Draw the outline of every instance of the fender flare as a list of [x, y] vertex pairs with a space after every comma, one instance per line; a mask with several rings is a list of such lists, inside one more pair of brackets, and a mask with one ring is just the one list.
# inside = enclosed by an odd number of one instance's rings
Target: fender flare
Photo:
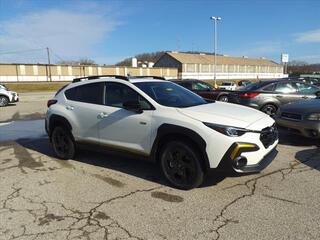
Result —
[[204, 170], [206, 170], [210, 168], [209, 160], [207, 155], [206, 148], [206, 142], [199, 134], [192, 130], [188, 128], [172, 124], [163, 124], [158, 128], [156, 137], [153, 143], [153, 145], [151, 151], [151, 157], [152, 161], [157, 162], [158, 160], [158, 154], [162, 146], [166, 141], [172, 137], [175, 138], [179, 138], [184, 137], [184, 139], [187, 139], [194, 143], [200, 152], [201, 153], [203, 162], [202, 162]]

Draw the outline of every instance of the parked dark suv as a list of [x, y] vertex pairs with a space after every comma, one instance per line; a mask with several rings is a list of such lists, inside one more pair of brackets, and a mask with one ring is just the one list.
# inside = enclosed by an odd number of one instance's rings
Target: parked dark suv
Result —
[[173, 82], [178, 84], [192, 91], [197, 94], [206, 99], [215, 100], [226, 102], [230, 101], [229, 100], [228, 96], [231, 91], [229, 90], [216, 89], [209, 84], [205, 82], [198, 80], [194, 79], [190, 79], [178, 80], [174, 79]]
[[229, 97], [231, 102], [255, 108], [261, 110], [269, 115], [274, 116], [280, 106], [288, 103], [300, 100], [307, 99], [311, 99], [316, 98], [316, 93], [320, 91], [319, 87], [299, 81], [289, 80], [269, 80], [250, 84], [244, 88], [239, 91], [234, 93]]

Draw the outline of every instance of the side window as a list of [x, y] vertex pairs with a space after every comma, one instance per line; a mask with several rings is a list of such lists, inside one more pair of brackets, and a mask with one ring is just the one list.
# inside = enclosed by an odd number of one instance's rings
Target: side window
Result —
[[282, 83], [278, 83], [276, 87], [275, 91], [281, 93], [296, 93], [297, 91], [296, 87], [291, 83], [289, 82], [286, 82]]
[[138, 101], [140, 104], [142, 109], [144, 110], [148, 110], [153, 109], [153, 108], [147, 100], [146, 100], [135, 91], [129, 87], [123, 84], [110, 82], [107, 82], [106, 85], [105, 104], [108, 106], [123, 108], [123, 104], [126, 102], [133, 101]]
[[320, 89], [314, 86], [302, 83], [297, 82], [296, 85], [298, 89], [298, 92], [302, 94], [312, 95], [319, 91], [320, 91]]
[[270, 84], [268, 85], [261, 89], [264, 91], [271, 92], [275, 91], [274, 90], [275, 84]]
[[65, 92], [65, 95], [68, 100], [76, 101], [80, 102], [103, 105], [103, 98], [104, 82], [100, 82], [102, 83], [92, 83], [83, 85], [69, 89]]
[[192, 89], [192, 84], [188, 82], [181, 82], [180, 85], [190, 90]]
[[205, 83], [199, 82], [194, 82], [192, 85], [192, 90], [198, 90], [203, 91], [210, 90], [211, 88], [210, 86]]

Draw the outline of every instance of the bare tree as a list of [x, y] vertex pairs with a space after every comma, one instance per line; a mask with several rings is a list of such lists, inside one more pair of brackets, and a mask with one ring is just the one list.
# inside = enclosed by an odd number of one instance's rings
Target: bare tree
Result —
[[67, 65], [85, 65], [89, 66], [93, 65], [97, 65], [94, 60], [92, 60], [88, 58], [84, 58], [76, 61], [74, 60], [64, 61], [66, 60], [60, 61], [59, 60], [58, 64]]

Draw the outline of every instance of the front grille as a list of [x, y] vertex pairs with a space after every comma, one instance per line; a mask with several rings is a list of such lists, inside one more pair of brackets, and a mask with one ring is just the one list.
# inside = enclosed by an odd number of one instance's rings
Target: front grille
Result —
[[278, 138], [278, 131], [275, 125], [273, 125], [273, 126], [262, 129], [260, 136], [260, 140], [264, 146], [266, 148], [267, 148], [273, 144]]
[[281, 113], [281, 118], [284, 118], [285, 119], [298, 121], [302, 120], [302, 116], [299, 114], [284, 112]]

